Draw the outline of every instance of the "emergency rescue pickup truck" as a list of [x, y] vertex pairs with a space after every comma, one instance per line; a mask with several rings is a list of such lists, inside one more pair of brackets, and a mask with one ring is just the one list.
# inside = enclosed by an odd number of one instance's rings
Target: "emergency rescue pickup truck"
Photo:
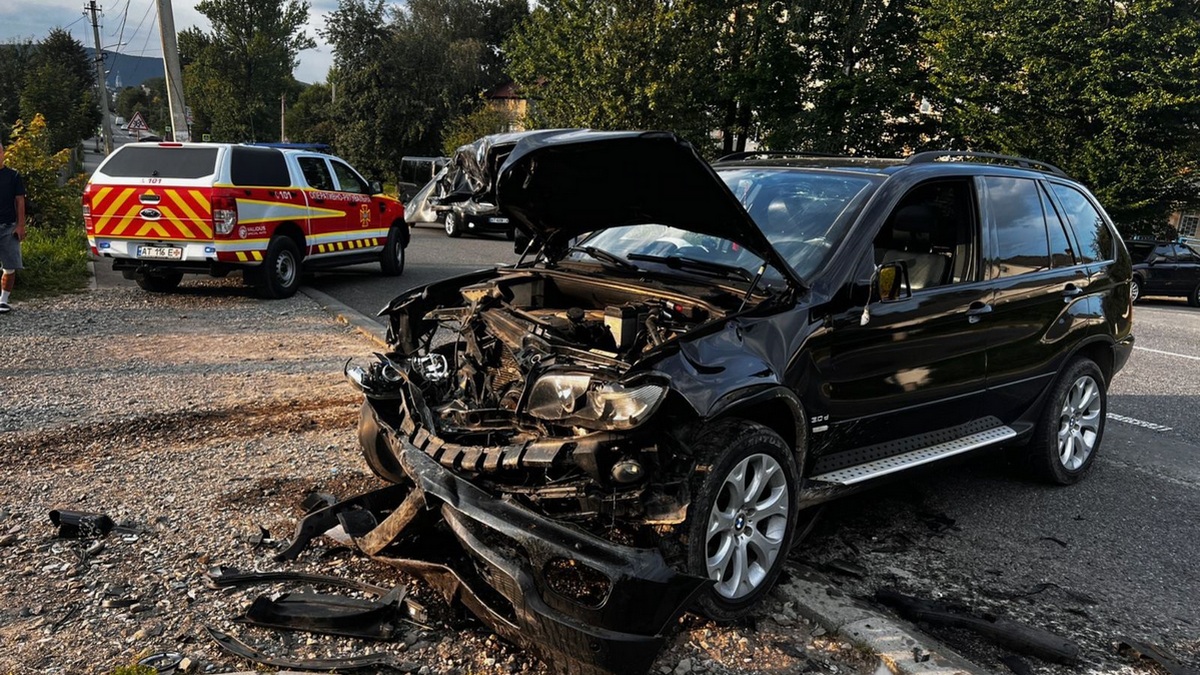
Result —
[[245, 145], [165, 142], [152, 144], [128, 144], [115, 151], [96, 169], [83, 194], [83, 208], [89, 245], [95, 257], [111, 259], [115, 269], [147, 291], [167, 292], [177, 287], [184, 273], [201, 273], [220, 277], [240, 268], [247, 283], [257, 286], [265, 297], [290, 297], [300, 285], [300, 270], [378, 261], [385, 275], [401, 275], [409, 236], [401, 202], [381, 194], [379, 183], [369, 183], [340, 158], [315, 152]]

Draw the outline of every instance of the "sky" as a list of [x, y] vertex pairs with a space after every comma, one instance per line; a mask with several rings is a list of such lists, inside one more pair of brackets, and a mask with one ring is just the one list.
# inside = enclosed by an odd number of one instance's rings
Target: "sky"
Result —
[[[0, 42], [24, 39], [41, 40], [55, 27], [64, 28], [86, 46], [95, 46], [89, 19], [83, 15], [84, 0], [0, 0]], [[160, 57], [162, 53], [155, 0], [96, 0], [102, 12], [100, 20], [102, 46], [108, 50], [137, 56]], [[333, 58], [331, 49], [316, 32], [328, 14], [336, 9], [338, 0], [310, 0], [309, 19], [305, 32], [317, 42], [317, 47], [299, 53], [299, 65], [294, 73], [296, 79], [309, 83], [324, 81]], [[174, 0], [172, 6], [177, 33], [195, 25], [206, 31], [210, 30], [210, 24], [195, 8], [196, 0]], [[112, 46], [122, 42], [128, 43], [122, 46]]]

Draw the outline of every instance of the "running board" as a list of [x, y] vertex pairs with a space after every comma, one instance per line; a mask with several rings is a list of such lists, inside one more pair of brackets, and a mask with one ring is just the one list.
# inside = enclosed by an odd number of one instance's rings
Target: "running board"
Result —
[[1000, 426], [928, 447], [881, 459], [832, 471], [811, 477], [810, 480], [843, 485], [852, 485], [933, 462], [1012, 439], [1017, 436], [1016, 431], [1007, 426]]

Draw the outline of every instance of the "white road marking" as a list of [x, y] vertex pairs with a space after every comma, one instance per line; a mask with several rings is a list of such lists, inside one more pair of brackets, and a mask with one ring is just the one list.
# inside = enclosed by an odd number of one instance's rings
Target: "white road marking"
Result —
[[1145, 347], [1135, 346], [1133, 349], [1171, 356], [1200, 361], [1200, 357], [1153, 349]]
[[1108, 419], [1148, 429], [1153, 431], [1160, 432], [1170, 431], [1172, 427], [1162, 425], [1125, 416], [1109, 412], [1105, 415]]

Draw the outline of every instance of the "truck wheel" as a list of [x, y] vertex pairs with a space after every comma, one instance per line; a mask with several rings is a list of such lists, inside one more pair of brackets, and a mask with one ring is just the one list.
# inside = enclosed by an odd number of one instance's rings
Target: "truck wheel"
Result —
[[1054, 387], [1027, 449], [1030, 467], [1036, 477], [1051, 483], [1066, 485], [1078, 482], [1093, 466], [1103, 437], [1107, 408], [1107, 397], [1104, 377], [1098, 366], [1088, 358], [1079, 358], [1066, 366]]
[[164, 272], [152, 272], [136, 276], [136, 282], [141, 289], [150, 292], [163, 293], [170, 292], [177, 288], [183, 277], [183, 272], [166, 271]]
[[405, 245], [404, 237], [405, 233], [402, 226], [394, 225], [389, 230], [387, 240], [381, 254], [381, 265], [382, 273], [387, 276], [397, 276], [403, 273], [405, 262]]
[[688, 573], [713, 580], [711, 584], [696, 596], [696, 605], [701, 612], [714, 620], [725, 621], [736, 619], [750, 612], [771, 589], [779, 575], [790, 550], [797, 518], [799, 477], [791, 451], [780, 437], [767, 427], [750, 421], [729, 419], [720, 421], [704, 430], [695, 448], [699, 464], [692, 480], [692, 500], [686, 523]]
[[446, 235], [452, 238], [459, 238], [462, 234], [462, 229], [457, 215], [452, 211], [446, 211], [444, 224]]
[[276, 236], [270, 242], [262, 265], [259, 289], [264, 297], [280, 299], [289, 297], [295, 293], [300, 283], [300, 257], [298, 248], [293, 240], [285, 236]]

